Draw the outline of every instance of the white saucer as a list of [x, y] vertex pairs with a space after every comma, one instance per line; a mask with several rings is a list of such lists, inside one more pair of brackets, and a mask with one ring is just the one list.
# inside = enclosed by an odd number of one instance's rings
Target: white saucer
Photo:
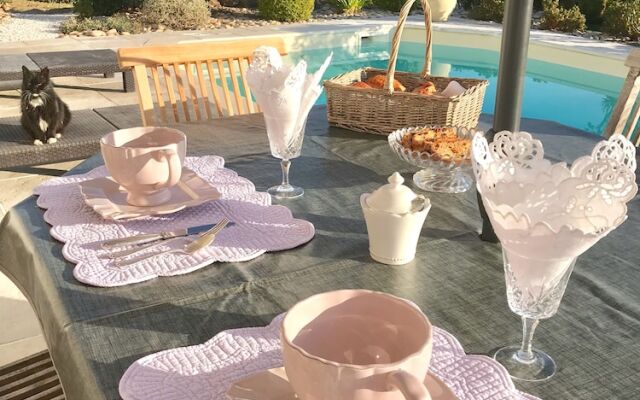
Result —
[[[284, 368], [280, 367], [264, 371], [253, 375], [235, 383], [233, 385], [226, 394], [228, 400], [299, 400], [290, 385]], [[441, 380], [429, 372], [424, 382], [433, 400], [459, 400], [454, 394]]]
[[86, 203], [105, 219], [118, 220], [142, 217], [144, 216], [169, 214], [210, 201], [220, 199], [220, 193], [208, 183], [187, 167], [183, 167], [181, 178], [178, 184], [169, 189], [172, 197], [164, 204], [148, 207], [133, 206], [126, 201], [127, 191], [110, 177], [103, 177], [80, 182], [80, 189]]

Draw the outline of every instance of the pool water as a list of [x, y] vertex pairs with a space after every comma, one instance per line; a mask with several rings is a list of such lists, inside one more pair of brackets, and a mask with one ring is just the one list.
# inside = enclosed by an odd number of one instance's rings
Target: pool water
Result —
[[[612, 111], [624, 80], [617, 77], [530, 59], [528, 63], [524, 93], [522, 117], [549, 120], [597, 134], [602, 134]], [[433, 52], [432, 74], [438, 76], [481, 78], [489, 80], [483, 108], [483, 113], [494, 114], [499, 56], [498, 52], [476, 49], [434, 45]], [[359, 49], [354, 50], [338, 47], [329, 49], [325, 48], [311, 49], [289, 54], [291, 61], [306, 59], [312, 71], [318, 68], [330, 51], [334, 51], [334, 58], [324, 77], [328, 78], [354, 69], [369, 66], [386, 70], [388, 59], [388, 43], [363, 40]], [[396, 70], [403, 71], [420, 72], [423, 64], [425, 45], [416, 43], [402, 43]], [[318, 104], [326, 104], [324, 95], [318, 100]]]

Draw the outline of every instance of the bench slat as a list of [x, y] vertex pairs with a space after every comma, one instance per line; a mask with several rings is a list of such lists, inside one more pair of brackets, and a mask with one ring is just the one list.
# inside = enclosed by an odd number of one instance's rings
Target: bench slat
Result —
[[0, 400], [65, 400], [65, 396], [48, 351], [44, 351], [0, 368]]

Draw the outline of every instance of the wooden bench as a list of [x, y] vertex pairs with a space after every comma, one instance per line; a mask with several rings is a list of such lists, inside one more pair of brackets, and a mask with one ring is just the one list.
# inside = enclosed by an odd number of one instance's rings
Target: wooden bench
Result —
[[6, 82], [2, 85], [2, 89], [16, 89], [21, 87], [22, 73], [21, 66], [25, 65], [31, 69], [49, 68], [51, 77], [80, 76], [101, 74], [105, 77], [112, 77], [116, 73], [121, 72], [123, 77], [123, 91], [130, 92], [136, 89], [130, 69], [121, 69], [118, 65], [116, 54], [113, 50], [107, 49], [99, 50], [87, 50], [31, 53], [0, 56], [0, 82]]

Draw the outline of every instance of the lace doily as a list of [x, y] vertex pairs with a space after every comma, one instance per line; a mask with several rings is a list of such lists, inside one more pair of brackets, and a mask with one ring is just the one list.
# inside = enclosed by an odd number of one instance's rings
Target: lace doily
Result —
[[[282, 361], [279, 328], [283, 315], [279, 315], [267, 327], [238, 329], [221, 332], [204, 344], [167, 350], [146, 356], [131, 365], [120, 380], [119, 391], [124, 400], [224, 400], [226, 392], [234, 382], [263, 370], [282, 366]], [[475, 355], [466, 355], [461, 345], [453, 335], [439, 328], [434, 328], [434, 343], [430, 370], [436, 375], [462, 400], [540, 400], [534, 396], [520, 392], [515, 388], [506, 370], [491, 358]]]
[[517, 221], [512, 226], [531, 230], [542, 229], [557, 233], [564, 229], [577, 230], [587, 234], [602, 234], [620, 225], [626, 219], [627, 209], [626, 204], [638, 193], [635, 181], [636, 155], [635, 147], [623, 136], [615, 135], [598, 143], [591, 154], [578, 158], [570, 168], [564, 163], [552, 163], [544, 158], [544, 150], [541, 142], [525, 132], [511, 132], [503, 131], [496, 134], [490, 146], [482, 135], [476, 135], [473, 140], [472, 156], [478, 189], [490, 212], [502, 219]]
[[[140, 219], [119, 222], [104, 220], [85, 204], [77, 182], [108, 175], [105, 167], [99, 167], [85, 174], [61, 177], [47, 181], [34, 190], [34, 194], [39, 195], [37, 205], [46, 210], [44, 216], [45, 221], [52, 225], [51, 235], [64, 243], [63, 254], [66, 259], [76, 264], [73, 273], [76, 279], [90, 285], [106, 287], [120, 286], [149, 280], [159, 276], [168, 276], [188, 273], [203, 267], [215, 261], [244, 261], [252, 259], [266, 252], [293, 248], [311, 240], [315, 232], [313, 225], [306, 221], [294, 219], [288, 208], [271, 204], [269, 194], [257, 192], [250, 181], [237, 175], [234, 171], [224, 168], [224, 159], [215, 155], [198, 158], [187, 157], [185, 164], [204, 179], [216, 187], [222, 195], [220, 200], [183, 210], [171, 215], [151, 216]], [[213, 244], [192, 255], [172, 254], [158, 256], [124, 267], [117, 267], [100, 246], [100, 242], [108, 239], [121, 238], [143, 233], [170, 231], [219, 221], [224, 215], [235, 223], [227, 227], [219, 234]], [[180, 248], [185, 244], [182, 239], [160, 247], [160, 251]]]

